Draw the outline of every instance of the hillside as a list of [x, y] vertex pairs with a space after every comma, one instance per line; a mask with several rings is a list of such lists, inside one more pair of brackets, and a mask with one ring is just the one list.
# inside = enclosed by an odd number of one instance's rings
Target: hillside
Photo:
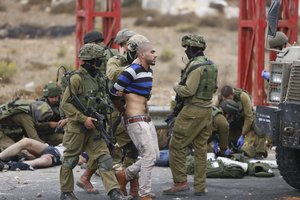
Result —
[[[44, 84], [51, 80], [55, 82], [57, 68], [62, 65], [70, 67], [74, 66], [75, 58], [75, 35], [73, 31], [75, 24], [75, 15], [71, 14], [51, 14], [42, 9], [40, 5], [34, 5], [24, 10], [19, 3], [14, 3], [16, 1], [2, 0], [0, 9], [0, 60], [9, 60], [16, 63], [17, 71], [11, 77], [9, 82], [0, 79], [0, 104], [17, 96], [23, 95], [23, 97], [31, 98], [39, 95]], [[153, 95], [150, 101], [151, 105], [168, 105], [170, 101], [171, 97], [174, 93], [172, 87], [175, 83], [179, 81], [180, 71], [184, 66], [184, 60], [186, 61], [184, 50], [180, 45], [181, 37], [185, 34], [182, 32], [183, 26], [187, 24], [184, 21], [176, 26], [151, 26], [142, 24], [137, 26], [137, 18], [131, 16], [122, 18], [121, 24], [122, 28], [128, 28], [146, 36], [153, 43], [157, 50], [159, 57], [157, 64], [154, 67], [154, 82]], [[219, 87], [225, 84], [235, 84], [237, 77], [237, 41], [238, 35], [237, 30], [231, 30], [224, 26], [223, 21], [217, 22], [215, 21], [213, 26], [195, 24], [186, 30], [202, 35], [206, 38], [208, 47], [205, 53], [211, 59], [219, 66]], [[1, 37], [6, 34], [8, 30], [12, 33], [20, 36]], [[193, 23], [198, 20], [193, 17], [189, 20]], [[174, 20], [181, 19], [179, 16]], [[210, 20], [217, 20], [223, 18], [219, 18]], [[230, 23], [236, 23], [235, 20]]]

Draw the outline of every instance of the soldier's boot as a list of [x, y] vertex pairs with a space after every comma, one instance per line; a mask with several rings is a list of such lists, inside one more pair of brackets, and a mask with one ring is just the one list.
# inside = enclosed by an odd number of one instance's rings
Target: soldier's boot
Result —
[[76, 185], [85, 190], [87, 193], [92, 194], [97, 194], [100, 192], [95, 188], [94, 187], [90, 181], [91, 178], [94, 173], [95, 173], [96, 169], [95, 170], [87, 169], [86, 169], [80, 178], [80, 180], [76, 182]]
[[137, 178], [136, 178], [132, 180], [130, 180], [130, 195], [135, 198], [137, 198], [139, 196], [138, 193], [139, 187], [139, 183]]
[[128, 195], [130, 196], [124, 196], [120, 189], [115, 189], [117, 188], [113, 189], [108, 193], [110, 194], [108, 194], [111, 200], [129, 200], [133, 199], [132, 196]]
[[176, 195], [181, 193], [183, 194], [188, 191], [190, 190], [189, 186], [187, 182], [188, 181], [183, 181], [185, 182], [174, 183], [172, 187], [163, 191], [163, 194], [170, 195]]
[[126, 180], [125, 170], [123, 168], [122, 170], [118, 170], [116, 173], [116, 177], [118, 181], [120, 188], [120, 189], [123, 194], [123, 195], [127, 196], [127, 193], [126, 186], [128, 182], [128, 180]]
[[73, 192], [61, 192], [60, 200], [78, 200], [78, 199]]
[[146, 195], [148, 196], [140, 197], [139, 196], [139, 200], [152, 200], [152, 199], [151, 195]]

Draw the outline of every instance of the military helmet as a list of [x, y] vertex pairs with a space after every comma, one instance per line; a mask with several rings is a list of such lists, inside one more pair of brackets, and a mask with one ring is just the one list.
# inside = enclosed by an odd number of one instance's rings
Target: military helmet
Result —
[[134, 35], [128, 40], [126, 44], [127, 44], [127, 47], [129, 51], [134, 52], [137, 50], [138, 45], [142, 44], [140, 43], [150, 42], [146, 37], [142, 35], [137, 34], [135, 35]]
[[204, 50], [205, 50], [206, 46], [206, 42], [203, 36], [199, 35], [191, 34], [187, 35], [186, 35], [182, 37], [182, 47], [192, 46], [193, 47], [198, 47]]
[[116, 43], [119, 44], [127, 42], [132, 36], [136, 34], [135, 32], [129, 30], [129, 29], [126, 28], [121, 30], [117, 33], [115, 40]]
[[97, 58], [105, 59], [106, 55], [105, 53], [105, 49], [99, 45], [92, 43], [87, 43], [82, 46], [79, 51], [79, 59], [82, 60], [91, 60]]
[[237, 102], [233, 101], [235, 100], [228, 99], [227, 100], [223, 100], [220, 105], [220, 106], [225, 113], [232, 115], [234, 115], [241, 111], [241, 109]]
[[281, 47], [288, 42], [288, 38], [283, 32], [279, 31], [277, 31], [275, 37], [270, 36], [268, 37], [269, 47], [272, 48]]
[[43, 96], [45, 97], [49, 97], [60, 96], [62, 92], [62, 91], [61, 87], [57, 85], [57, 84], [53, 82], [50, 82], [46, 84], [43, 89]]
[[102, 33], [96, 31], [92, 31], [87, 33], [86, 33], [84, 37], [84, 44], [96, 42], [96, 43], [99, 42], [103, 42], [104, 40]]

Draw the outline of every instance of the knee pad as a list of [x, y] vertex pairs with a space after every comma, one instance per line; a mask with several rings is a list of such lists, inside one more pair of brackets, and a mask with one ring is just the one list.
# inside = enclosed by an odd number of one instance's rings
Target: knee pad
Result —
[[74, 157], [70, 157], [64, 158], [62, 164], [65, 168], [72, 169], [77, 165], [79, 160], [79, 156], [72, 156]]
[[125, 151], [125, 156], [133, 159], [137, 159], [137, 158], [139, 154], [138, 150], [137, 149], [133, 143], [129, 143], [131, 144], [126, 145], [124, 149]]
[[106, 154], [104, 155], [103, 155], [98, 158], [98, 162], [99, 170], [102, 171], [109, 171], [113, 169], [113, 160], [111, 156], [112, 155]]

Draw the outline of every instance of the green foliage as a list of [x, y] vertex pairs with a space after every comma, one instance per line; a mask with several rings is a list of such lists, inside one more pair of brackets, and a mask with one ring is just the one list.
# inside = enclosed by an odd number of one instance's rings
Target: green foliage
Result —
[[11, 79], [16, 72], [17, 71], [16, 64], [16, 63], [11, 60], [7, 58], [5, 59], [0, 60], [0, 79], [2, 83], [6, 83], [10, 82]]
[[159, 59], [163, 62], [167, 62], [171, 60], [175, 55], [174, 53], [170, 47], [164, 47], [164, 48], [159, 56]]

